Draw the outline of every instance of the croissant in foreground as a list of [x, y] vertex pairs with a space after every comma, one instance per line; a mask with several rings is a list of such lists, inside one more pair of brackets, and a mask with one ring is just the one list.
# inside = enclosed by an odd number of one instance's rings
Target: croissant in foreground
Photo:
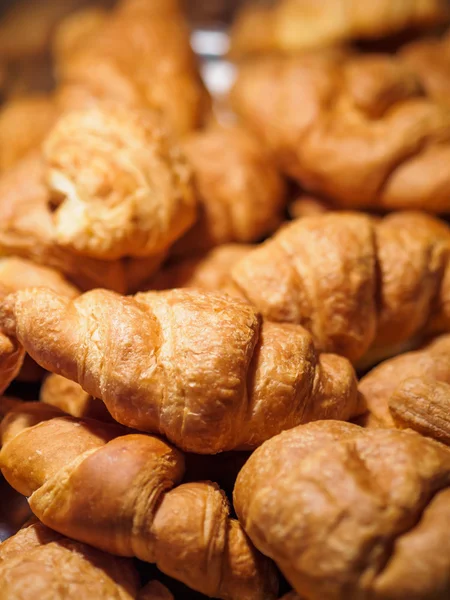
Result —
[[[71, 417], [60, 417], [44, 421], [29, 427], [18, 410], [7, 419], [7, 428], [3, 430], [4, 445], [0, 453], [0, 466], [7, 481], [19, 492], [29, 497], [30, 508], [44, 524], [64, 535], [102, 550], [123, 556], [135, 556], [147, 562], [156, 563], [160, 570], [191, 587], [209, 596], [226, 600], [269, 600], [275, 598], [277, 587], [276, 576], [271, 562], [256, 551], [248, 540], [237, 521], [229, 517], [229, 505], [223, 492], [212, 482], [202, 482], [179, 484], [184, 474], [184, 457], [180, 452], [156, 437], [130, 433], [124, 428], [91, 420], [81, 421]], [[47, 419], [48, 407], [39, 405]]]
[[300, 326], [262, 322], [258, 313], [248, 304], [225, 295], [185, 289], [142, 293], [130, 299], [105, 290], [92, 290], [71, 301], [46, 289], [34, 289], [10, 295], [0, 306], [0, 322], [5, 333], [17, 338], [31, 356], [44, 368], [79, 383], [87, 393], [102, 400], [116, 421], [139, 430], [163, 434], [183, 450], [200, 453], [214, 453], [226, 450], [254, 448], [273, 435], [301, 423], [324, 418], [350, 419], [365, 409], [359, 403], [354, 372], [346, 359], [330, 354], [318, 355], [308, 332]]
[[32, 600], [38, 598], [52, 598], [52, 600], [124, 600], [134, 600], [139, 598], [138, 593], [139, 586], [138, 575], [133, 566], [131, 561], [102, 552], [84, 544], [68, 539], [38, 523], [34, 523], [26, 526], [13, 536], [0, 545], [0, 599], [5, 600], [9, 599], [20, 600]]
[[450, 595], [450, 539], [448, 535], [450, 520], [450, 452], [443, 446], [416, 433], [393, 430], [365, 430], [351, 424], [329, 421], [300, 426], [272, 438], [255, 451], [239, 473], [234, 492], [234, 504], [243, 527], [258, 548], [276, 562], [300, 596], [312, 600], [345, 600], [349, 598], [387, 600], [404, 598], [445, 600]]
[[355, 56], [332, 51], [284, 59], [276, 57], [244, 65], [239, 74], [232, 97], [235, 108], [247, 125], [252, 127], [266, 142], [286, 174], [299, 181], [305, 191], [318, 194], [342, 208], [421, 209], [433, 213], [444, 213], [450, 210], [450, 175], [447, 166], [450, 155], [450, 110], [426, 94], [418, 77], [400, 58], [380, 55]]
[[341, 354], [355, 362], [363, 358], [366, 362], [375, 361], [398, 352], [427, 329], [436, 333], [450, 331], [450, 230], [444, 222], [421, 213], [409, 212], [394, 213], [382, 219], [375, 219], [358, 213], [344, 212], [299, 219], [284, 227], [270, 239], [250, 252], [231, 269], [229, 290], [248, 300], [269, 320], [302, 324], [311, 332], [319, 350]]

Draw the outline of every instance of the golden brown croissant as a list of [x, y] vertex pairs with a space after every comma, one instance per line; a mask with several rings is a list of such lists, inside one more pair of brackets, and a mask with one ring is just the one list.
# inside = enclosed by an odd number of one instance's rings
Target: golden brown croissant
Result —
[[4, 392], [9, 385], [16, 377], [19, 373], [22, 366], [25, 355], [24, 350], [20, 346], [15, 339], [0, 333], [0, 396]]
[[413, 378], [425, 378], [450, 384], [450, 335], [442, 335], [420, 350], [399, 355], [380, 364], [361, 379], [359, 389], [364, 397], [369, 413], [364, 420], [365, 424], [371, 427], [391, 427], [395, 426], [389, 407], [390, 400], [396, 389], [406, 380]]
[[195, 192], [199, 202], [199, 217], [196, 223], [176, 245], [172, 252], [184, 257], [188, 253], [205, 250], [226, 243], [234, 242], [245, 243], [257, 241], [277, 228], [282, 219], [282, 213], [285, 203], [286, 188], [283, 181], [266, 151], [252, 134], [239, 126], [222, 127], [214, 126], [203, 131], [191, 134], [182, 142], [182, 148], [193, 170]]
[[130, 560], [116, 557], [65, 537], [49, 529], [40, 523], [35, 522], [26, 526], [0, 545], [0, 600], [32, 600], [36, 599], [69, 600], [134, 600], [138, 598], [139, 581], [137, 572]]
[[334, 421], [323, 421], [297, 427], [272, 438], [255, 451], [239, 474], [234, 492], [234, 505], [243, 527], [258, 548], [275, 561], [297, 592], [310, 600], [346, 600], [350, 598], [388, 600], [404, 598], [445, 600], [450, 594], [450, 539], [448, 535], [450, 523], [450, 452], [443, 446], [414, 432], [391, 430], [364, 430], [355, 425]]
[[238, 15], [232, 31], [231, 48], [232, 55], [238, 58], [250, 54], [269, 51], [296, 52], [310, 48], [339, 43], [354, 39], [376, 39], [413, 29], [425, 29], [449, 20], [449, 9], [445, 0], [378, 0], [369, 3], [357, 0], [284, 0], [280, 0], [273, 6], [247, 5]]
[[400, 53], [400, 57], [418, 76], [427, 94], [443, 105], [450, 107], [450, 32], [443, 39], [436, 39], [432, 38], [417, 41], [403, 48]]
[[221, 289], [227, 284], [231, 269], [236, 263], [250, 252], [254, 246], [242, 244], [224, 244], [210, 250], [208, 253], [190, 257], [184, 260], [168, 262], [147, 284], [146, 288], [150, 290], [161, 290], [184, 287], [199, 288], [212, 291], [217, 291]]
[[91, 396], [82, 389], [80, 385], [62, 376], [51, 373], [45, 378], [42, 384], [40, 390], [39, 400], [44, 403], [59, 408], [66, 413], [73, 416], [81, 418], [91, 418], [102, 421], [111, 421], [113, 420], [106, 408], [105, 404], [100, 400]]
[[315, 217], [302, 218], [284, 227], [272, 238], [252, 251], [232, 268], [230, 290], [245, 297], [269, 320], [302, 324], [310, 331], [320, 351], [335, 352], [357, 362], [369, 349], [376, 356], [394, 352], [423, 331], [426, 325], [439, 332], [450, 331], [450, 231], [445, 223], [421, 213], [409, 212], [394, 213], [382, 219], [376, 219], [357, 213], [330, 213]]
[[56, 117], [56, 109], [50, 95], [32, 95], [13, 99], [4, 104], [0, 112], [0, 171], [5, 170], [13, 165], [30, 151], [38, 147], [52, 126]]
[[223, 493], [215, 484], [208, 482], [179, 484], [184, 474], [184, 459], [181, 453], [156, 437], [128, 433], [123, 428], [94, 421], [82, 421], [69, 417], [59, 417], [24, 429], [6, 442], [0, 454], [0, 464], [5, 477], [14, 488], [28, 496], [31, 509], [43, 523], [61, 533], [102, 550], [125, 556], [136, 556], [142, 560], [156, 564], [160, 570], [209, 596], [226, 600], [268, 600], [276, 597], [277, 581], [271, 563], [253, 548], [237, 521], [229, 517], [229, 506]]
[[450, 156], [450, 111], [425, 94], [418, 78], [400, 59], [387, 55], [349, 55], [342, 52], [320, 52], [285, 59], [274, 57], [243, 65], [233, 91], [233, 103], [244, 122], [264, 138], [283, 170], [298, 181], [306, 192], [315, 193], [344, 208], [368, 207], [388, 209], [415, 208], [437, 213], [450, 211], [450, 175], [447, 166]]
[[75, 44], [74, 52], [63, 55], [63, 60], [58, 63], [59, 82], [65, 93], [63, 104], [70, 106], [73, 101], [89, 103], [98, 99], [111, 99], [130, 106], [143, 106], [162, 111], [176, 132], [182, 134], [194, 129], [203, 123], [209, 112], [210, 100], [198, 73], [196, 62], [190, 46], [189, 33], [177, 1], [148, 0], [144, 2], [123, 0], [100, 26], [94, 28], [91, 35], [86, 35], [80, 44]]
[[60, 119], [44, 142], [44, 152], [47, 180], [55, 210], [53, 214], [54, 240], [58, 246], [83, 255], [112, 261], [126, 256], [145, 257], [161, 255], [193, 223], [195, 216], [195, 199], [192, 192], [189, 169], [177, 146], [168, 134], [159, 116], [148, 111], [125, 108], [118, 105], [105, 103], [85, 110], [71, 112]]
[[308, 195], [302, 194], [292, 201], [289, 206], [289, 214], [293, 219], [314, 216], [318, 216], [332, 210], [332, 206], [318, 198]]
[[105, 290], [95, 290], [82, 295], [73, 302], [46, 289], [35, 289], [11, 295], [0, 304], [0, 323], [6, 334], [16, 336], [29, 354], [43, 367], [79, 383], [86, 392], [103, 400], [115, 421], [139, 430], [162, 434], [185, 451], [210, 454], [226, 450], [253, 448], [277, 433], [300, 423], [323, 418], [349, 419], [364, 410], [357, 395], [354, 371], [346, 359], [330, 354], [318, 355], [307, 331], [301, 327], [289, 324], [262, 323], [259, 314], [248, 304], [224, 295], [188, 289], [140, 293], [133, 300]]
[[[36, 262], [57, 268], [82, 288], [105, 287], [121, 291], [135, 289], [155, 272], [164, 257], [163, 246], [169, 246], [174, 236], [180, 235], [194, 220], [194, 199], [191, 193], [188, 171], [174, 146], [165, 137], [163, 131], [145, 112], [108, 107], [75, 113], [61, 120], [47, 141], [47, 162], [36, 154], [29, 155], [1, 177], [0, 184], [0, 253], [28, 257]], [[132, 117], [120, 131], [124, 134], [138, 123], [153, 123], [153, 143], [143, 154], [149, 159], [140, 171], [135, 163], [133, 173], [128, 173], [127, 160], [137, 160], [136, 151], [129, 145], [143, 143], [144, 134], [141, 130], [134, 141], [128, 136], [123, 152], [106, 153], [107, 139], [101, 143], [103, 133], [108, 137], [108, 129], [89, 133], [89, 127], [96, 128], [97, 120], [84, 128], [84, 135], [68, 136], [75, 121], [101, 114], [119, 127], [119, 115]], [[103, 260], [86, 254], [97, 253], [109, 259], [114, 253], [141, 252], [152, 254], [144, 258], [124, 258], [120, 260]], [[109, 151], [120, 141], [111, 137]], [[153, 186], [152, 201], [148, 201], [149, 186]]]

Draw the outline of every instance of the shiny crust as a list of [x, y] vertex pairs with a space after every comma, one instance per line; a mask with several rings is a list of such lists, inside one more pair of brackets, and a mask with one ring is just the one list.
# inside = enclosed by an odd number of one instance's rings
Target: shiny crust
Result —
[[126, 298], [104, 290], [89, 291], [73, 302], [48, 290], [37, 289], [10, 295], [0, 306], [0, 319], [6, 334], [16, 335], [27, 351], [41, 366], [79, 383], [87, 393], [103, 400], [114, 419], [123, 424], [144, 431], [161, 433], [184, 450], [206, 454], [239, 448], [253, 448], [282, 430], [301, 423], [322, 418], [350, 419], [361, 412], [353, 368], [344, 358], [328, 354], [318, 355], [309, 334], [301, 326], [263, 323], [252, 307], [228, 296], [188, 289], [141, 293], [134, 298]]
[[413, 597], [422, 600], [433, 598], [444, 600], [449, 594], [450, 552], [448, 530], [450, 519], [450, 452], [443, 446], [416, 433], [393, 430], [364, 430], [354, 425], [329, 421], [300, 426], [274, 437], [255, 451], [239, 474], [234, 492], [234, 504], [241, 523], [257, 547], [275, 561], [299, 594], [311, 599], [345, 600], [349, 598], [375, 598], [382, 600]]
[[450, 231], [445, 223], [421, 213], [409, 212], [394, 213], [380, 220], [358, 213], [330, 213], [314, 217], [305, 217], [286, 226], [266, 242], [252, 251], [232, 268], [229, 290], [248, 299], [267, 319], [278, 322], [300, 323], [311, 332], [320, 350], [341, 354], [355, 362], [370, 350], [379, 355], [395, 349], [419, 334], [427, 327], [443, 332], [449, 330], [450, 269], [449, 265]]
[[227, 600], [268, 600], [276, 597], [276, 578], [270, 562], [255, 551], [236, 520], [229, 518], [229, 506], [223, 493], [215, 484], [209, 482], [178, 485], [184, 474], [184, 459], [182, 454], [158, 438], [137, 434], [127, 434], [126, 430], [94, 421], [84, 421], [65, 417], [43, 422], [23, 430], [5, 444], [0, 454], [0, 465], [7, 480], [22, 493], [30, 496], [30, 507], [42, 522], [59, 532], [100, 549], [124, 556], [136, 556], [144, 561], [156, 563], [159, 569], [195, 589], [210, 596]]
[[299, 181], [305, 190], [330, 199], [337, 205], [346, 208], [378, 207], [388, 209], [416, 208], [436, 213], [450, 211], [450, 175], [447, 167], [450, 155], [450, 111], [425, 94], [417, 76], [401, 59], [386, 55], [355, 55], [332, 51], [314, 53], [285, 59], [273, 57], [243, 65], [232, 93], [233, 104], [247, 126], [251, 126], [265, 140], [285, 172]]
[[88, 600], [132, 600], [138, 598], [138, 576], [131, 561], [113, 556], [62, 536], [38, 522], [24, 527], [12, 537], [0, 545], [0, 599], [31, 600], [38, 598], [51, 598], [55, 600], [77, 600], [81, 598]]

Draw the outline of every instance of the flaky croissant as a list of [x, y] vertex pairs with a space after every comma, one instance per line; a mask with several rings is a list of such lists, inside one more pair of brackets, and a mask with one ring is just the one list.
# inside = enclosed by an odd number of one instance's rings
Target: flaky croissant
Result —
[[394, 353], [427, 327], [436, 332], [450, 331], [450, 230], [445, 223], [421, 213], [407, 212], [394, 213], [380, 220], [357, 213], [343, 212], [299, 219], [284, 227], [272, 238], [249, 253], [231, 269], [229, 290], [246, 298], [270, 321], [300, 323], [310, 331], [320, 351], [335, 352], [356, 362], [370, 350], [372, 358]]
[[94, 421], [81, 421], [68, 416], [42, 422], [18, 432], [5, 443], [0, 454], [0, 464], [4, 476], [15, 489], [28, 496], [31, 509], [42, 522], [56, 531], [102, 550], [125, 556], [136, 556], [142, 560], [155, 563], [161, 571], [210, 596], [227, 600], [268, 600], [276, 597], [277, 581], [271, 563], [254, 549], [236, 520], [229, 518], [229, 506], [223, 493], [216, 485], [210, 482], [179, 484], [184, 474], [184, 459], [181, 453], [156, 437], [128, 433], [123, 428]]
[[174, 247], [173, 254], [184, 256], [230, 242], [246, 243], [258, 241], [275, 230], [281, 221], [285, 203], [286, 187], [272, 160], [257, 138], [241, 126], [212, 126], [203, 131], [193, 133], [182, 141], [182, 148], [193, 171], [194, 189], [199, 202], [199, 215], [196, 223]]
[[75, 43], [72, 50], [56, 57], [59, 88], [61, 93], [59, 106], [69, 109], [75, 105], [87, 105], [100, 99], [112, 99], [123, 105], [145, 107], [162, 111], [177, 134], [184, 134], [196, 128], [204, 122], [210, 112], [210, 99], [199, 75], [195, 57], [190, 46], [189, 32], [178, 2], [173, 0], [147, 0], [143, 2], [132, 0], [122, 0], [105, 20], [91, 30], [91, 34], [83, 35], [81, 43]]
[[404, 382], [413, 378], [422, 378], [431, 379], [436, 382], [442, 382], [450, 384], [450, 335], [442, 335], [434, 340], [422, 349], [412, 352], [405, 353], [385, 361], [373, 369], [360, 380], [359, 389], [363, 396], [369, 412], [363, 421], [366, 426], [373, 427], [394, 427], [395, 425], [389, 406], [390, 401], [395, 391]]
[[235, 108], [245, 123], [262, 136], [285, 172], [299, 181], [305, 191], [317, 194], [343, 208], [359, 208], [364, 207], [390, 209], [416, 208], [435, 213], [450, 211], [450, 175], [447, 165], [450, 158], [450, 111], [425, 94], [418, 77], [401, 59], [386, 55], [351, 55], [341, 52], [321, 52], [283, 59], [275, 57], [243, 65], [234, 88], [232, 99]]
[[14, 336], [41, 366], [79, 383], [86, 392], [103, 400], [115, 421], [139, 430], [163, 434], [183, 450], [205, 454], [240, 448], [253, 448], [277, 433], [300, 423], [323, 418], [349, 419], [362, 411], [357, 393], [354, 371], [346, 359], [330, 354], [318, 355], [307, 331], [298, 325], [262, 323], [259, 314], [248, 304], [225, 295], [185, 289], [142, 293], [130, 299], [104, 290], [90, 291], [72, 302], [50, 290], [36, 289], [12, 294], [0, 304], [0, 325], [6, 334]]
[[195, 200], [191, 186], [189, 169], [175, 142], [171, 138], [159, 116], [148, 111], [125, 108], [117, 104], [100, 104], [89, 109], [71, 112], [60, 118], [43, 143], [47, 180], [53, 205], [54, 241], [58, 246], [83, 255], [100, 259], [113, 260], [125, 257], [147, 257], [162, 255], [193, 222], [195, 217]]
[[[50, 138], [51, 145], [47, 150], [52, 169], [49, 174], [49, 164], [38, 153], [29, 155], [2, 176], [0, 180], [0, 253], [30, 258], [35, 262], [58, 269], [83, 289], [104, 287], [123, 292], [136, 289], [157, 270], [165, 255], [160, 245], [165, 237], [167, 246], [177, 230], [181, 233], [194, 220], [194, 200], [190, 195], [188, 183], [176, 153], [171, 157], [172, 150], [165, 146], [168, 153], [151, 164], [140, 174], [135, 171], [131, 178], [127, 179], [125, 163], [122, 171], [114, 169], [114, 163], [127, 154], [116, 153], [114, 161], [109, 154], [87, 155], [87, 145], [95, 142], [87, 135], [78, 141], [66, 138], [66, 145], [58, 133], [58, 138]], [[124, 257], [119, 260], [106, 260], [80, 253], [94, 250], [111, 256], [111, 252], [132, 252], [137, 244], [142, 249], [144, 245], [153, 246], [155, 253], [143, 258]], [[66, 197], [56, 192], [63, 183], [66, 194], [74, 190], [70, 180], [78, 181], [82, 176], [78, 191], [82, 198]], [[153, 194], [151, 203], [141, 196], [150, 185], [156, 185], [159, 180], [159, 195]], [[137, 217], [154, 206], [155, 201], [157, 206], [157, 212], [141, 222]], [[160, 151], [164, 144], [161, 139], [162, 146], [146, 149], [148, 153]], [[101, 216], [105, 218], [98, 230], [96, 223]], [[50, 175], [54, 185], [53, 192], [47, 182]], [[64, 125], [64, 119], [53, 133], [57, 134]], [[177, 222], [173, 229], [164, 218]], [[132, 234], [136, 239], [128, 246], [127, 240]], [[157, 177], [152, 181], [145, 178], [152, 173]], [[166, 170], [160, 166], [167, 159]], [[81, 115], [94, 114], [88, 110]], [[92, 109], [96, 115], [101, 109]], [[100, 144], [101, 134], [95, 141]], [[74, 239], [75, 231], [80, 235]], [[109, 186], [114, 184], [114, 192]], [[55, 212], [55, 204], [60, 206]], [[89, 224], [95, 229], [90, 231]]]
[[368, 3], [357, 0], [280, 0], [273, 5], [266, 6], [262, 3], [246, 6], [238, 15], [232, 31], [231, 44], [231, 52], [233, 56], [239, 58], [256, 53], [274, 51], [295, 53], [306, 49], [340, 43], [355, 39], [377, 39], [413, 29], [425, 29], [448, 20], [449, 10], [445, 0], [378, 0]]
[[246, 244], [223, 244], [206, 253], [190, 257], [183, 260], [174, 260], [166, 265], [145, 285], [148, 290], [161, 290], [184, 287], [199, 288], [212, 291], [218, 291], [226, 286], [232, 267], [252, 250], [254, 246]]
[[32, 600], [36, 599], [69, 600], [135, 600], [139, 598], [138, 593], [139, 587], [138, 574], [130, 560], [116, 557], [65, 537], [36, 522], [26, 526], [0, 545], [0, 600]]
[[310, 423], [287, 431], [266, 442], [254, 452], [239, 474], [234, 492], [234, 506], [244, 529], [262, 552], [273, 558], [300, 596], [313, 600], [346, 600], [350, 598], [388, 600], [404, 598], [445, 600], [450, 594], [450, 540], [448, 533], [450, 522], [450, 452], [443, 446], [414, 432], [391, 430], [364, 430], [355, 425], [333, 421]]

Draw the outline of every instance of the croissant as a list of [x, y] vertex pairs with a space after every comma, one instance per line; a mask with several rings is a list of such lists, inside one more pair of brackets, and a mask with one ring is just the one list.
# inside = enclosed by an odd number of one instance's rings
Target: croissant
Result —
[[113, 556], [62, 536], [39, 523], [35, 522], [26, 526], [0, 545], [0, 600], [28, 600], [48, 598], [55, 600], [77, 600], [81, 598], [88, 600], [132, 600], [138, 598], [138, 575], [130, 560]]
[[193, 171], [195, 193], [199, 201], [199, 216], [197, 222], [175, 246], [173, 253], [185, 257], [187, 253], [206, 250], [211, 247], [232, 242], [246, 243], [257, 241], [276, 229], [281, 221], [285, 203], [286, 189], [283, 181], [267, 152], [253, 135], [242, 127], [234, 125], [225, 127], [214, 126], [200, 132], [194, 133], [183, 140], [182, 148]]
[[450, 331], [450, 231], [445, 223], [421, 213], [405, 212], [394, 213], [382, 219], [376, 219], [357, 213], [331, 213], [300, 219], [284, 227], [272, 238], [249, 253], [231, 269], [229, 290], [247, 299], [270, 321], [300, 323], [311, 332], [320, 351], [339, 353], [355, 363], [370, 350], [373, 356], [379, 357], [398, 350], [428, 327], [439, 332]]
[[255, 451], [239, 473], [234, 492], [234, 503], [240, 522], [258, 549], [273, 558], [300, 596], [313, 600], [325, 600], [413, 598], [417, 600], [446, 599], [450, 592], [450, 540], [448, 534], [450, 519], [450, 452], [441, 444], [412, 432], [393, 430], [364, 430], [355, 425], [334, 421], [323, 421], [297, 427], [272, 438]]
[[415, 72], [428, 95], [447, 107], [450, 107], [450, 32], [445, 37], [441, 39], [430, 38], [416, 41], [403, 48], [399, 54], [400, 58]]
[[354, 39], [377, 39], [410, 30], [426, 29], [434, 25], [448, 21], [449, 10], [445, 0], [380, 0], [370, 3], [351, 0], [280, 0], [273, 6], [261, 6], [255, 3], [245, 7], [238, 15], [232, 30], [231, 43], [231, 55], [238, 58], [261, 52], [276, 51], [295, 53], [309, 48], [340, 43]]
[[122, 0], [106, 18], [89, 32], [82, 33], [80, 41], [72, 46], [73, 52], [56, 55], [61, 108], [70, 108], [74, 105], [89, 104], [99, 99], [112, 99], [123, 105], [144, 107], [162, 111], [176, 133], [184, 134], [203, 124], [210, 111], [210, 98], [200, 78], [195, 58], [190, 46], [189, 32], [178, 2], [173, 1], [148, 0], [142, 3], [131, 0]]
[[82, 389], [80, 385], [59, 375], [51, 373], [45, 379], [41, 385], [39, 398], [40, 402], [59, 408], [64, 412], [73, 416], [83, 418], [87, 417], [102, 421], [111, 421], [113, 420], [102, 401], [91, 396]]
[[327, 212], [333, 208], [321, 199], [308, 195], [302, 194], [292, 201], [289, 206], [289, 214], [294, 219], [312, 216], [318, 216]]
[[112, 104], [100, 104], [89, 109], [71, 112], [60, 119], [44, 142], [44, 154], [51, 199], [55, 205], [53, 235], [57, 245], [77, 253], [100, 259], [113, 260], [128, 256], [144, 257], [161, 254], [191, 225], [195, 217], [195, 202], [190, 183], [190, 172], [176, 145], [168, 135], [159, 117], [147, 111], [126, 108]]
[[447, 166], [450, 156], [450, 111], [424, 93], [419, 77], [399, 58], [388, 55], [355, 55], [337, 51], [315, 53], [289, 58], [272, 57], [243, 65], [232, 93], [233, 105], [247, 126], [252, 127], [266, 142], [283, 170], [299, 182], [305, 191], [320, 196], [342, 208], [421, 209], [433, 213], [450, 212], [450, 175]]
[[183, 450], [204, 454], [236, 449], [251, 449], [282, 430], [307, 421], [328, 418], [348, 419], [364, 411], [357, 393], [354, 371], [346, 359], [333, 355], [318, 355], [307, 331], [300, 326], [264, 323], [250, 305], [223, 295], [187, 289], [141, 293], [132, 300], [104, 290], [93, 290], [72, 301], [45, 289], [35, 289], [12, 294], [0, 304], [0, 323], [7, 335], [15, 336], [33, 358], [43, 367], [79, 383], [87, 393], [102, 400], [116, 421], [139, 430], [162, 434]]
[[179, 484], [184, 474], [184, 460], [182, 454], [157, 437], [129, 433], [123, 428], [94, 421], [81, 421], [71, 417], [59, 417], [23, 429], [5, 443], [0, 454], [0, 466], [7, 481], [22, 494], [29, 496], [30, 508], [43, 523], [58, 532], [99, 549], [123, 556], [136, 556], [142, 560], [156, 564], [164, 573], [209, 596], [229, 600], [271, 599], [276, 597], [277, 584], [275, 572], [269, 560], [255, 551], [236, 520], [229, 518], [229, 506], [222, 491], [212, 482]]
[[224, 244], [210, 250], [208, 253], [190, 257], [184, 260], [171, 262], [164, 266], [145, 286], [150, 290], [161, 290], [184, 287], [199, 288], [212, 291], [217, 291], [226, 287], [231, 269], [235, 264], [252, 250], [253, 246], [244, 244]]
[[389, 402], [395, 391], [402, 383], [413, 378], [425, 378], [444, 383], [450, 384], [450, 335], [442, 335], [423, 348], [417, 351], [405, 353], [388, 360], [373, 369], [360, 380], [359, 389], [365, 400], [369, 413], [364, 419], [365, 425], [372, 427], [394, 427], [395, 425], [389, 406]]
[[[64, 133], [64, 123], [68, 122], [64, 118], [53, 133], [56, 137], [50, 137], [47, 149], [54, 189], [47, 185], [48, 165], [38, 154], [30, 154], [0, 178], [0, 252], [29, 258], [36, 262], [58, 269], [83, 289], [95, 287], [104, 287], [124, 292], [128, 289], [134, 290], [157, 270], [165, 255], [161, 244], [169, 246], [172, 238], [189, 226], [194, 218], [194, 202], [187, 179], [188, 173], [174, 148], [169, 149], [162, 140], [158, 151], [162, 152], [164, 146], [169, 153], [146, 166], [141, 174], [143, 178], [152, 172], [156, 175], [151, 185], [159, 185], [160, 195], [152, 197], [160, 209], [165, 208], [159, 216], [177, 223], [172, 228], [169, 222], [159, 221], [156, 214], [147, 215], [147, 220], [134, 222], [140, 213], [143, 218], [148, 199], [142, 198], [135, 206], [133, 193], [138, 195], [145, 192], [146, 186], [140, 188], [141, 182], [133, 184], [126, 174], [126, 167], [115, 171], [112, 157], [101, 153], [88, 155], [88, 146], [96, 139], [77, 132], [78, 137], [64, 139], [58, 132]], [[119, 260], [106, 260], [87, 255], [80, 255], [80, 251], [106, 253], [110, 257], [112, 252], [130, 252], [139, 245], [141, 249], [147, 244], [147, 248], [153, 247], [154, 254], [143, 258], [123, 258]], [[60, 185], [68, 186], [65, 193], [73, 189], [70, 180], [77, 181], [82, 175], [86, 178], [79, 182], [79, 193], [84, 194], [83, 201], [56, 193]], [[111, 115], [111, 107], [104, 112], [98, 108], [68, 116], [69, 122], [94, 114]], [[89, 223], [93, 228], [101, 215], [103, 223], [93, 231], [89, 230]], [[118, 200], [117, 193], [124, 193], [118, 207], [110, 204]], [[157, 145], [145, 152], [157, 152]], [[115, 185], [114, 194], [107, 186], [111, 184]], [[126, 154], [116, 153], [115, 162], [121, 156]], [[134, 237], [133, 242], [126, 242], [130, 235]], [[108, 175], [101, 188], [102, 177]], [[126, 110], [122, 114], [137, 114]], [[159, 134], [155, 129], [155, 144]], [[161, 163], [167, 160], [166, 170]], [[68, 161], [61, 166], [60, 160]], [[80, 208], [84, 213], [75, 213]], [[96, 142], [100, 143], [100, 132]]]
[[4, 171], [16, 163], [30, 151], [38, 147], [52, 126], [56, 117], [56, 110], [53, 101], [49, 95], [37, 94], [12, 99], [5, 103], [0, 111], [0, 171]]

